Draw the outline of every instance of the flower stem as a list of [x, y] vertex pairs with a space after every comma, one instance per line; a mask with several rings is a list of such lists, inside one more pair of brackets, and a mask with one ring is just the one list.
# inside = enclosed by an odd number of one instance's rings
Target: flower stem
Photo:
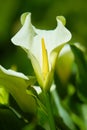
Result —
[[44, 94], [45, 102], [47, 110], [48, 117], [50, 128], [50, 130], [56, 130], [54, 119], [53, 114], [52, 108], [50, 100], [50, 93], [46, 93], [46, 91]]

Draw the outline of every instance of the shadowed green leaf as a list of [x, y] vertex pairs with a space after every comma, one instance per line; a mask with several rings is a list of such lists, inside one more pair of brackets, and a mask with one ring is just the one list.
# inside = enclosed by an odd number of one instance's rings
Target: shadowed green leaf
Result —
[[87, 104], [87, 90], [86, 92], [87, 88], [87, 62], [84, 55], [82, 51], [76, 47], [72, 45], [71, 44], [71, 48], [75, 56], [75, 60], [77, 67], [77, 80], [76, 78], [77, 82], [77, 88], [78, 94], [81, 100], [85, 101]]
[[30, 95], [26, 93], [26, 91], [27, 87], [35, 82], [36, 81], [32, 78], [29, 79], [28, 77], [21, 73], [13, 71], [14, 70], [8, 70], [4, 69], [1, 65], [0, 67], [0, 85], [4, 86], [4, 87], [13, 97], [16, 101], [20, 107], [24, 112], [32, 112], [32, 113], [36, 111], [36, 103], [34, 98]]

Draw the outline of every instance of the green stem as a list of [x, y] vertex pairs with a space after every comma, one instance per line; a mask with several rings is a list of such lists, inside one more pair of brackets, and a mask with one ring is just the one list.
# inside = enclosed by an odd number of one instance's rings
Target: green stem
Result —
[[46, 105], [48, 117], [50, 128], [50, 130], [56, 130], [55, 125], [53, 114], [52, 108], [50, 100], [50, 93], [46, 93], [45, 91], [44, 96]]

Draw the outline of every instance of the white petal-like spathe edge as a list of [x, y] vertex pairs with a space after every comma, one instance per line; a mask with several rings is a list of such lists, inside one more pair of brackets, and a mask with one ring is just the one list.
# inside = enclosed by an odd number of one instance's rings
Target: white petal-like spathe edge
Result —
[[14, 44], [23, 48], [24, 49], [29, 50], [31, 47], [33, 40], [34, 35], [35, 37], [35, 33], [32, 26], [31, 21], [31, 13], [29, 13], [26, 17], [24, 24], [22, 27], [19, 31], [18, 33], [17, 31], [17, 33], [11, 40], [13, 43]]
[[62, 44], [66, 43], [67, 42], [71, 39], [71, 34], [69, 30], [68, 32], [68, 29], [63, 25], [61, 21], [57, 19], [57, 27], [53, 30], [44, 30], [36, 29], [34, 28], [35, 31], [37, 35], [36, 35], [34, 39], [35, 39], [33, 43], [35, 45], [32, 45], [32, 47], [35, 46], [36, 46], [36, 47], [40, 45], [41, 41], [41, 38], [44, 38], [46, 46], [47, 52], [49, 53], [55, 48], [56, 48]]
[[29, 80], [29, 78], [22, 73], [14, 71], [15, 70], [8, 69], [8, 70], [3, 67], [0, 65], [0, 71], [1, 71], [6, 74], [12, 76], [18, 77], [26, 80]]
[[42, 91], [40, 87], [41, 86], [34, 86], [33, 88], [35, 89], [38, 94], [40, 94]]
[[71, 51], [70, 45], [68, 44], [66, 44], [61, 50], [59, 54], [59, 57], [70, 51]]

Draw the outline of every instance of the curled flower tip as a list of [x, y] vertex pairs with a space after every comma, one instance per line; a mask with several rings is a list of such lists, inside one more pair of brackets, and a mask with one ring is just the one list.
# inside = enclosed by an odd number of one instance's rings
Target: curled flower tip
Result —
[[22, 25], [24, 24], [26, 17], [26, 16], [30, 15], [28, 16], [31, 16], [31, 13], [27, 12], [25, 14], [24, 12], [21, 16], [20, 20]]
[[65, 26], [66, 22], [66, 20], [64, 16], [57, 16], [56, 19], [61, 21], [64, 26]]

